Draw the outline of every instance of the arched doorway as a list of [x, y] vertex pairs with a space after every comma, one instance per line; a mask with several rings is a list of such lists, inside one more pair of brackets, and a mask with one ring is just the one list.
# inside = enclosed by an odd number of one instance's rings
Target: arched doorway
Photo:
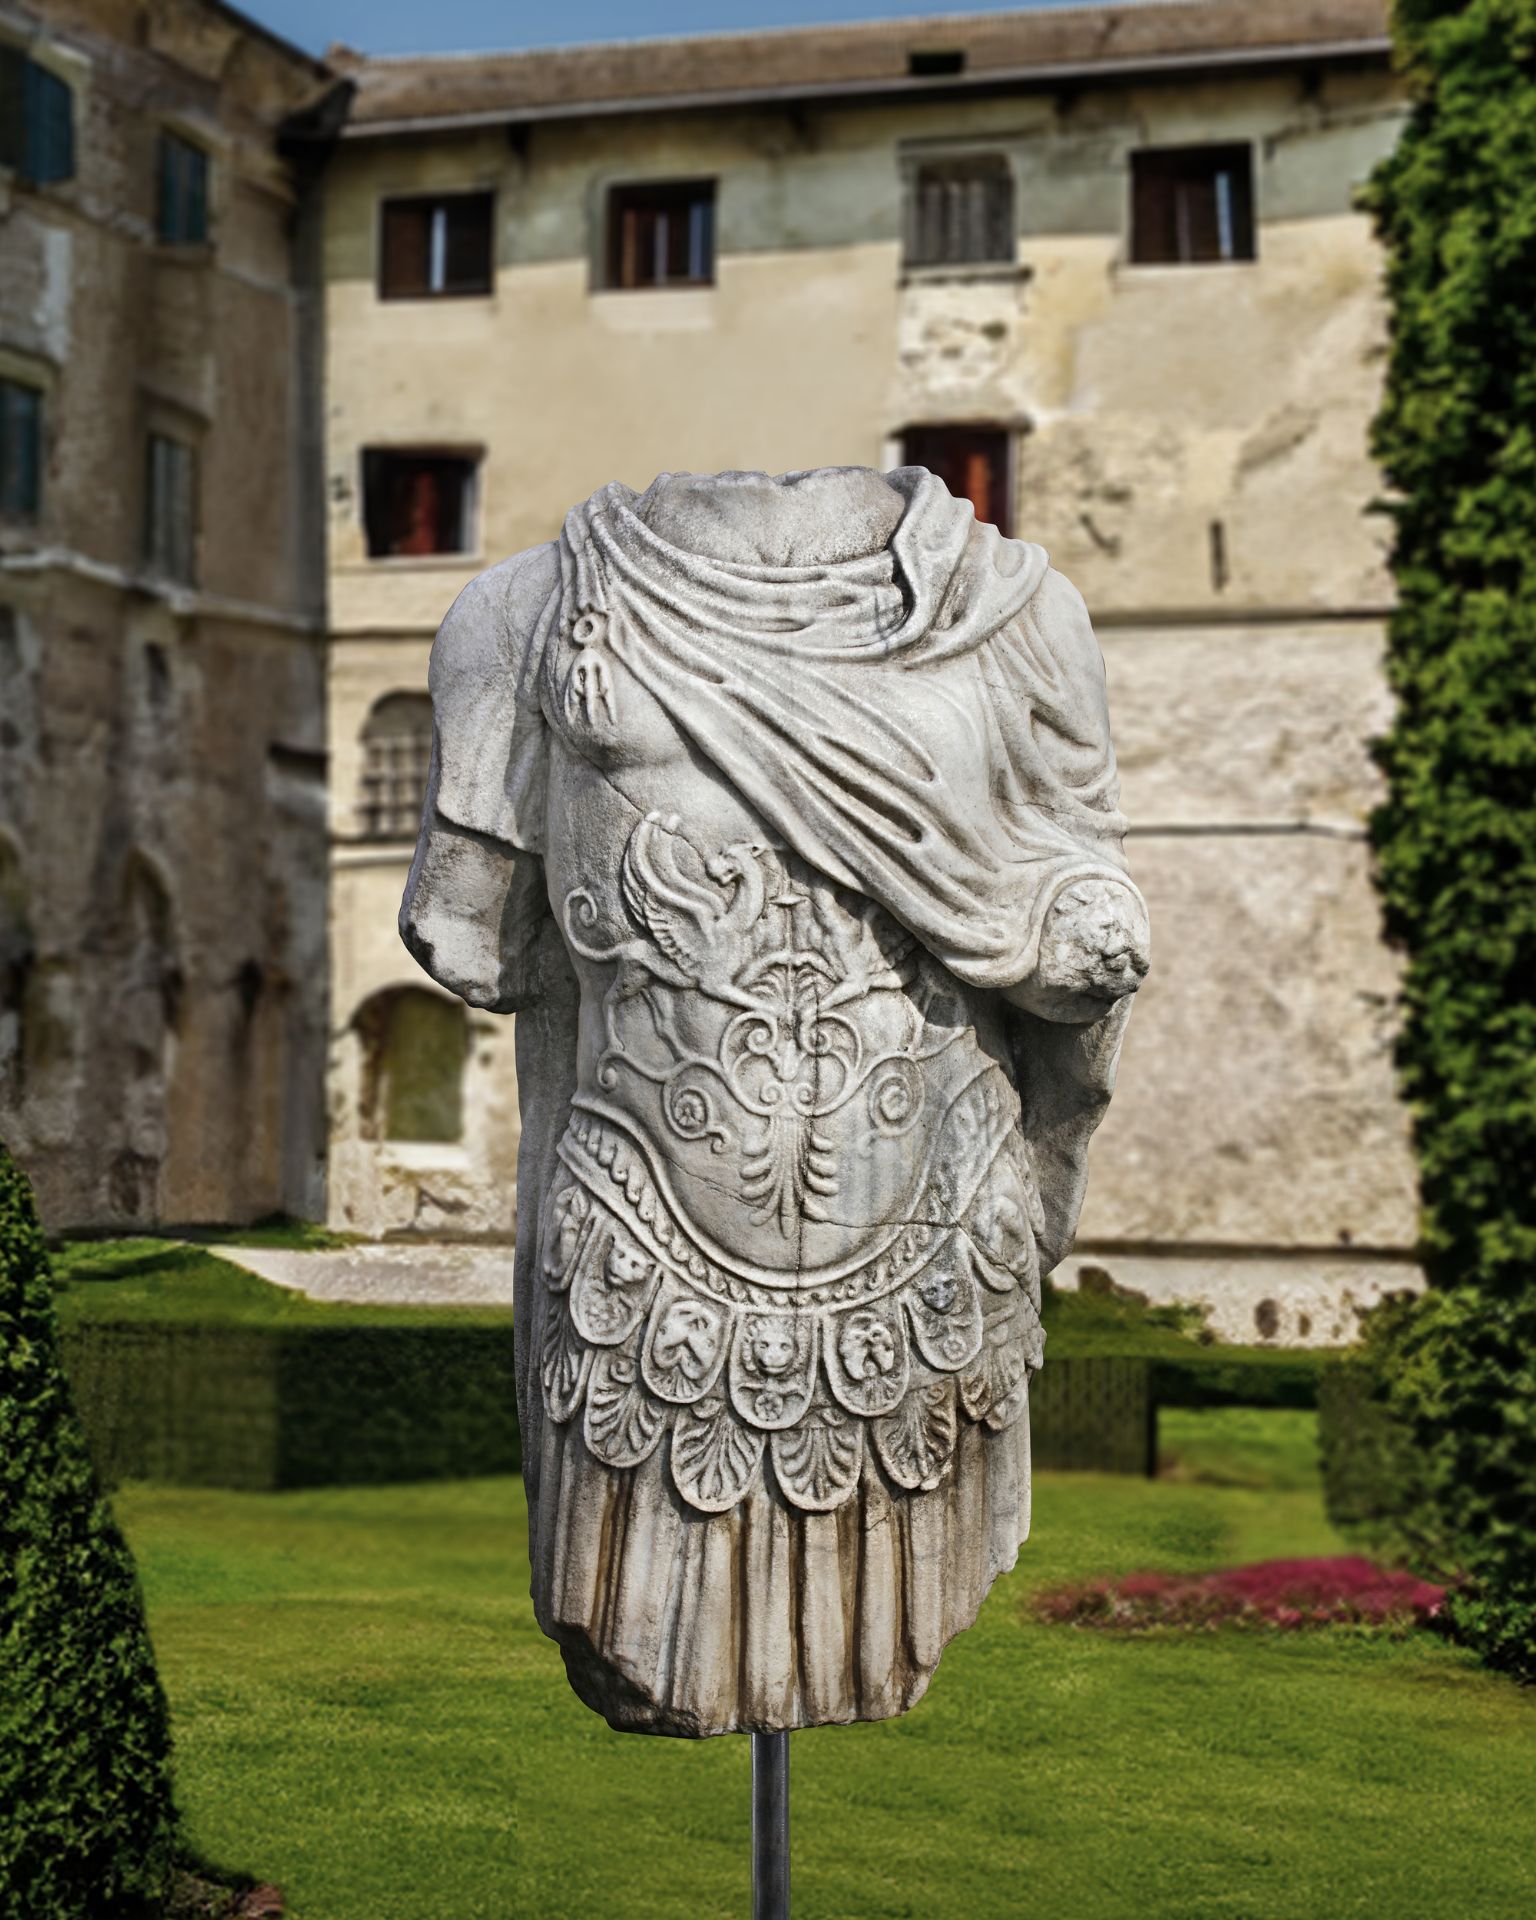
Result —
[[363, 1049], [360, 1127], [363, 1138], [398, 1143], [455, 1145], [464, 1135], [464, 1070], [470, 1040], [467, 1011], [463, 1003], [420, 988], [398, 986], [375, 995], [360, 1009], [354, 1021]]
[[157, 1218], [160, 1174], [167, 1150], [167, 1103], [185, 986], [170, 890], [154, 861], [136, 850], [124, 861], [114, 933], [115, 963], [118, 985], [111, 1014], [111, 1041], [122, 1060], [123, 1142], [107, 1168], [107, 1198], [112, 1215], [129, 1222], [144, 1223]]
[[9, 1111], [20, 1105], [26, 1074], [25, 1026], [30, 985], [36, 960], [36, 947], [30, 917], [26, 883], [18, 850], [6, 836], [0, 834], [0, 1106]]

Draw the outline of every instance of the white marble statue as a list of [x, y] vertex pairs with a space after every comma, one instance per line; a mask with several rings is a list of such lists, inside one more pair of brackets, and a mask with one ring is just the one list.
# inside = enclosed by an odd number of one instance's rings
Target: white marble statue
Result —
[[515, 1316], [536, 1613], [581, 1697], [618, 1728], [693, 1736], [893, 1716], [910, 1706], [1028, 1532], [1028, 1379], [1041, 1360], [1040, 1279], [1068, 1249], [1084, 1189], [1086, 1144], [1107, 1103], [1130, 998], [1148, 967], [1146, 910], [1125, 869], [1101, 658], [1080, 597], [1034, 544], [1002, 538], [925, 470], [832, 469], [795, 474], [664, 475], [641, 495], [614, 483], [568, 514], [560, 540], [493, 567], [462, 592], [431, 655], [436, 741], [422, 832], [400, 919], [407, 946], [441, 984], [477, 1007], [515, 1011], [522, 1120]]

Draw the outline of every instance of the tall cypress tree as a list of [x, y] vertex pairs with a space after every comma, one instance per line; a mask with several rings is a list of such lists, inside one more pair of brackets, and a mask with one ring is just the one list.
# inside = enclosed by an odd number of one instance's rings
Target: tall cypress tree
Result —
[[46, 1254], [29, 1186], [0, 1144], [0, 1913], [30, 1920], [133, 1920], [163, 1912], [175, 1844], [167, 1712], [156, 1674], [132, 1558], [100, 1492], [62, 1373]]
[[1416, 1312], [1385, 1316], [1372, 1345], [1381, 1386], [1415, 1457], [1414, 1493], [1398, 1521], [1418, 1553], [1466, 1576], [1451, 1604], [1452, 1624], [1493, 1663], [1536, 1678], [1536, 0], [1395, 0], [1394, 30], [1413, 105], [1402, 141], [1373, 179], [1368, 198], [1386, 250], [1392, 333], [1386, 392], [1373, 443], [1389, 483], [1398, 605], [1390, 629], [1390, 670], [1399, 708], [1380, 755], [1389, 793], [1373, 824], [1389, 931], [1406, 953], [1405, 1016], [1398, 1058], [1417, 1133], [1431, 1294]]

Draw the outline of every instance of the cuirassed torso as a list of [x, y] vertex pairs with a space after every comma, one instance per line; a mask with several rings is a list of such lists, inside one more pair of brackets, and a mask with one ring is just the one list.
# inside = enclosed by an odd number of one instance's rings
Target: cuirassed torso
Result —
[[554, 737], [550, 809], [585, 826], [550, 847], [549, 898], [583, 991], [576, 1100], [559, 1155], [567, 1176], [547, 1198], [542, 1273], [566, 1308], [550, 1315], [543, 1370], [552, 1418], [584, 1412], [588, 1446], [612, 1466], [636, 1465], [687, 1412], [672, 1448], [673, 1475], [689, 1503], [714, 1511], [734, 1504], [769, 1445], [781, 1487], [796, 1504], [827, 1508], [852, 1491], [862, 1465], [865, 1423], [892, 1478], [915, 1488], [945, 1468], [960, 1409], [1002, 1421], [1018, 1408], [1027, 1367], [1039, 1361], [1035, 1235], [1041, 1225], [1002, 1023], [989, 997], [964, 988], [882, 909], [831, 883], [780, 846], [612, 657], [578, 632], [550, 654], [545, 710]]
[[516, 1012], [521, 1121], [514, 1333], [534, 1606], [580, 1695], [616, 1727], [690, 1736], [885, 1717], [910, 1707], [1029, 1529], [1029, 1378], [1041, 1361], [1040, 1278], [1072, 1243], [1089, 1140], [1107, 1101], [1130, 998], [1147, 966], [1145, 909], [1125, 873], [1101, 659], [1081, 599], [1031, 542], [1005, 539], [924, 471], [836, 471], [660, 477], [642, 496], [615, 482], [569, 512], [558, 542], [494, 567], [461, 594], [433, 650], [434, 757], [424, 826], [401, 914], [406, 943], [435, 979], [476, 1006]]

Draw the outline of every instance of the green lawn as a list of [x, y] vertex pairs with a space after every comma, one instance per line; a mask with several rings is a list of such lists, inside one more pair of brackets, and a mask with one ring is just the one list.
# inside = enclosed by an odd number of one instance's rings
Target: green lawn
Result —
[[1164, 1406], [1158, 1415], [1159, 1469], [1162, 1478], [1221, 1487], [1307, 1492], [1318, 1486], [1318, 1415], [1308, 1410], [1231, 1407], [1215, 1412]]
[[[60, 1326], [67, 1329], [89, 1319], [210, 1324], [225, 1326], [411, 1325], [440, 1322], [446, 1316], [457, 1322], [507, 1324], [513, 1315], [510, 1306], [403, 1306], [391, 1304], [355, 1305], [313, 1300], [300, 1292], [271, 1283], [194, 1243], [143, 1236], [66, 1241], [51, 1254]], [[255, 1240], [253, 1228], [243, 1238], [232, 1232], [228, 1244], [288, 1244]], [[341, 1244], [339, 1236], [324, 1235], [325, 1239]], [[311, 1244], [302, 1250], [329, 1250]]]
[[[1076, 1920], [1527, 1920], [1536, 1910], [1536, 1701], [1426, 1635], [1399, 1642], [1348, 1634], [1121, 1639], [1032, 1623], [1026, 1601], [1038, 1584], [1131, 1567], [1201, 1568], [1242, 1559], [1335, 1550], [1311, 1473], [1311, 1415], [1222, 1411], [1164, 1415], [1164, 1454], [1176, 1479], [1041, 1476], [1034, 1542], [945, 1660], [926, 1701], [900, 1723], [798, 1734], [792, 1743], [797, 1920], [1069, 1913]], [[196, 1843], [210, 1856], [283, 1883], [299, 1920], [658, 1920], [747, 1913], [748, 1750], [743, 1738], [692, 1744], [618, 1737], [577, 1703], [528, 1613], [521, 1494], [515, 1480], [265, 1495], [133, 1487], [117, 1499], [141, 1566], [179, 1742], [180, 1791]]]

